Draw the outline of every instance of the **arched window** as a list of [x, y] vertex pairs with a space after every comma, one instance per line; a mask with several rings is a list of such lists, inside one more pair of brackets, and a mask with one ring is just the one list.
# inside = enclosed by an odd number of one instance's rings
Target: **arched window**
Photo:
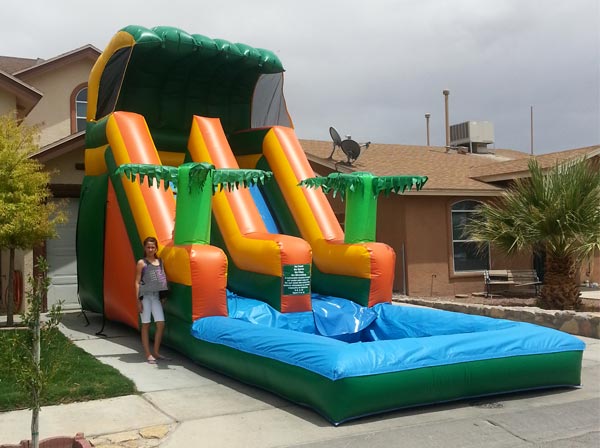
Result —
[[88, 91], [87, 85], [84, 84], [77, 87], [73, 92], [71, 99], [71, 132], [75, 133], [86, 129], [86, 125], [87, 95]]
[[487, 243], [483, 245], [471, 239], [465, 229], [465, 225], [474, 219], [476, 210], [480, 202], [469, 200], [464, 200], [454, 204], [451, 209], [453, 254], [454, 272], [458, 272], [479, 271], [488, 270], [490, 265], [489, 246]]

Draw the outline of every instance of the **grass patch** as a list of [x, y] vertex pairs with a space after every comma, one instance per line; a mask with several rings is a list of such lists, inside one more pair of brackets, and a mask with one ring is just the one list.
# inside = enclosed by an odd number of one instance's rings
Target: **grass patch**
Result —
[[[42, 345], [41, 360], [44, 367], [44, 360], [51, 359], [59, 360], [57, 368], [51, 378], [42, 400], [42, 406], [107, 398], [132, 394], [137, 392], [134, 383], [114, 368], [104, 364], [74, 344], [56, 329], [57, 334], [51, 349]], [[1, 330], [0, 335], [0, 412], [28, 408], [28, 399], [27, 392], [17, 385], [16, 377], [8, 361], [14, 355], [16, 348], [15, 338], [19, 338], [22, 342], [28, 338], [28, 332], [23, 330]]]

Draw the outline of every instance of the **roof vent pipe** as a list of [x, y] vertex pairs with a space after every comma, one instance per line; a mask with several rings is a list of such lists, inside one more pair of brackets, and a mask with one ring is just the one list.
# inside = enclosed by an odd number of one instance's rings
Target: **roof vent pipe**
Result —
[[449, 96], [450, 90], [446, 89], [442, 91], [445, 98], [445, 132], [446, 140], [445, 145], [447, 149], [449, 148], [450, 144], [450, 135], [449, 114]]

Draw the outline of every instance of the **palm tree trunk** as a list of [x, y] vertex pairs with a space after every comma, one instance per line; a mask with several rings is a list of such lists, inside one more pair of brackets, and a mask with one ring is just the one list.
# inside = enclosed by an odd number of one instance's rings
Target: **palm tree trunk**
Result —
[[541, 290], [541, 295], [538, 304], [541, 308], [562, 310], [569, 309], [578, 309], [581, 305], [581, 301], [579, 289], [576, 279], [576, 275], [578, 264], [573, 257], [565, 256], [557, 256], [550, 253], [546, 253], [544, 283]]

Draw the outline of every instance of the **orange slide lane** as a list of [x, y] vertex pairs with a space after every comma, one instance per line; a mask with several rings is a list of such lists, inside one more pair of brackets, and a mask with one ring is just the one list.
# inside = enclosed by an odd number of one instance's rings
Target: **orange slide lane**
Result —
[[[249, 191], [245, 189], [237, 189], [230, 192], [224, 190], [216, 193], [213, 198], [213, 213], [232, 260], [239, 269], [283, 278], [283, 267], [287, 265], [312, 265], [312, 252], [308, 243], [301, 239], [286, 235], [272, 234], [268, 232]], [[228, 143], [219, 119], [194, 116], [189, 144], [189, 149], [193, 162], [210, 162], [217, 168], [232, 168], [237, 169], [238, 165]], [[285, 295], [281, 294], [280, 311], [285, 312], [307, 311], [311, 309], [311, 293], [299, 295]]]
[[[225, 254], [218, 248], [204, 245], [174, 246], [173, 239], [175, 216], [175, 200], [172, 191], [149, 186], [147, 180], [142, 184], [121, 177], [121, 181], [136, 227], [140, 242], [150, 235], [156, 237], [159, 243], [159, 256], [163, 259], [168, 281], [191, 286], [191, 319], [213, 315], [227, 315], [226, 290], [226, 276], [227, 262]], [[105, 299], [106, 316], [137, 327], [137, 309], [129, 304], [129, 295], [134, 296], [135, 262], [132, 245], [139, 243], [129, 241], [115, 195], [113, 201], [115, 205], [107, 210], [106, 256], [104, 281], [105, 291], [112, 291]], [[160, 159], [143, 116], [128, 112], [114, 112], [107, 122], [107, 138], [117, 166], [129, 163], [161, 165]]]
[[298, 187], [298, 183], [304, 179], [314, 177], [314, 173], [298, 140], [293, 129], [275, 125], [266, 135], [263, 144], [263, 153], [274, 173], [279, 186], [303, 238], [309, 242], [313, 250], [314, 263], [322, 273], [362, 278], [370, 281], [368, 298], [360, 298], [360, 302], [373, 306], [377, 303], [391, 301], [392, 295], [395, 254], [390, 246], [380, 243], [345, 244], [343, 232], [324, 193], [319, 189], [311, 189], [304, 187]]

